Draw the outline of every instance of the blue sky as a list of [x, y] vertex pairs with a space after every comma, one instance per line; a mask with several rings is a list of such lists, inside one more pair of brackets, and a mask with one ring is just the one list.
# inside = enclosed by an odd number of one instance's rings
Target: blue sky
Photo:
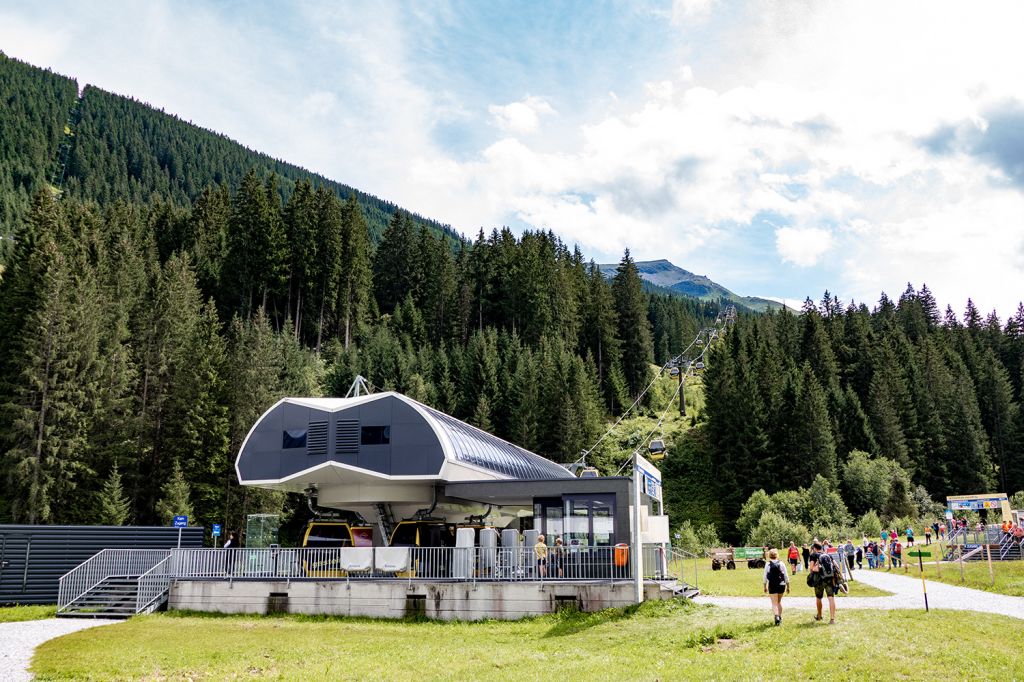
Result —
[[629, 2], [185, 2], [0, 2], [0, 51], [116, 92], [130, 95], [256, 148], [346, 182], [471, 234], [480, 227], [549, 228], [599, 261], [616, 261], [627, 246], [639, 260], [665, 258], [743, 294], [817, 300], [826, 288], [846, 300], [875, 302], [882, 290], [896, 297], [909, 282], [928, 284], [941, 302], [962, 311], [967, 297], [1006, 318], [1024, 295], [1024, 46], [1017, 33], [1024, 22], [1024, 4], [1009, 2], [732, 2], [705, 0]]

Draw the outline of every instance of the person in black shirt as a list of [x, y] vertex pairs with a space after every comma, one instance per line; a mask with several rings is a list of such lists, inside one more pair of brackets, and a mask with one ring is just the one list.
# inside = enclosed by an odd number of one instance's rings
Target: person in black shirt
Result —
[[805, 572], [809, 567], [809, 563], [810, 551], [807, 545], [805, 543], [802, 547], [802, 556], [804, 568]]
[[809, 570], [814, 577], [814, 586], [817, 612], [815, 618], [816, 622], [822, 620], [822, 599], [826, 594], [829, 602], [830, 624], [834, 624], [836, 611], [835, 598], [835, 585], [833, 576], [839, 568], [834, 557], [824, 552], [821, 543], [814, 543], [809, 559]]

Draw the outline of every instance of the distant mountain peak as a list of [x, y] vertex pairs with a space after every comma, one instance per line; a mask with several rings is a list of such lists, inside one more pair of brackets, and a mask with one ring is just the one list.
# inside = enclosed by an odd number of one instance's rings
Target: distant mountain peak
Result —
[[[655, 287], [678, 295], [705, 300], [717, 300], [723, 298], [748, 308], [761, 311], [783, 307], [778, 303], [764, 298], [739, 296], [706, 276], [693, 273], [677, 266], [666, 259], [659, 259], [650, 261], [636, 261], [635, 264], [642, 279]], [[614, 275], [619, 264], [602, 264], [598, 266], [603, 274], [610, 279]]]

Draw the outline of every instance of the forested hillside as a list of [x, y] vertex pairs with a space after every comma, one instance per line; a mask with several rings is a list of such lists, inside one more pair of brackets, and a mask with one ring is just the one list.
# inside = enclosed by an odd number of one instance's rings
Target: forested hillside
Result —
[[[493, 229], [467, 241], [389, 204], [262, 155], [144, 105], [89, 87], [78, 101], [75, 82], [0, 56], [0, 192], [5, 248], [0, 292], [0, 522], [85, 523], [166, 523], [171, 512], [238, 527], [247, 512], [291, 512], [296, 501], [279, 494], [237, 486], [232, 460], [256, 417], [284, 395], [343, 395], [357, 373], [380, 389], [396, 389], [557, 461], [574, 461], [648, 384], [653, 366], [677, 354], [718, 314], [721, 301], [698, 301], [646, 290], [628, 250], [611, 278], [552, 233]], [[830, 296], [798, 313], [743, 314], [709, 353], [700, 408], [665, 431], [674, 443], [664, 466], [666, 503], [676, 522], [711, 523], [733, 540], [745, 538], [766, 511], [805, 523], [849, 524], [851, 514], [881, 512], [891, 517], [922, 511], [945, 494], [1024, 489], [1024, 306], [1004, 323], [993, 314], [984, 319], [969, 301], [962, 321], [949, 309], [943, 318], [924, 286], [875, 306], [842, 306]], [[610, 474], [640, 440], [617, 433], [587, 458]], [[640, 410], [663, 409], [671, 392], [659, 383]]]
[[[941, 315], [926, 285], [918, 291], [909, 286], [896, 303], [883, 295], [877, 307], [843, 306], [827, 294], [818, 306], [809, 301], [798, 316], [787, 311], [740, 318], [725, 342], [712, 350], [706, 376], [706, 425], [690, 435], [668, 467], [677, 487], [672, 492], [675, 510], [699, 523], [712, 522], [733, 532], [743, 504], [759, 488], [771, 493], [811, 489], [818, 476], [822, 496], [830, 490], [832, 510], [820, 511], [836, 522], [858, 515], [875, 509], [883, 518], [924, 512], [931, 499], [942, 501], [946, 495], [1024, 490], [1024, 410], [1020, 409], [1024, 379], [1024, 305], [1005, 324], [993, 313], [984, 318], [969, 300], [962, 320], [949, 308]], [[782, 513], [795, 521], [800, 512]], [[742, 539], [750, 524], [735, 537]]]
[[77, 94], [76, 83], [72, 80], [13, 60], [0, 53], [0, 272], [10, 247], [17, 220], [25, 214], [33, 194], [51, 179], [58, 164], [58, 149], [65, 136], [64, 127]]

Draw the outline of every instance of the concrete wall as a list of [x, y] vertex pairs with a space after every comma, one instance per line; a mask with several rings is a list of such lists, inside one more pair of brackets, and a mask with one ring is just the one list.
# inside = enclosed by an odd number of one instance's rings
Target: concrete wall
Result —
[[[422, 583], [402, 581], [298, 581], [289, 583], [282, 581], [179, 581], [172, 584], [169, 599], [169, 609], [232, 613], [263, 614], [276, 611], [302, 614], [396, 618], [417, 615], [443, 620], [515, 619], [551, 613], [567, 602], [586, 612], [634, 604], [634, 583], [628, 583]], [[648, 583], [645, 587], [646, 599], [666, 599], [672, 594], [655, 583]]]

